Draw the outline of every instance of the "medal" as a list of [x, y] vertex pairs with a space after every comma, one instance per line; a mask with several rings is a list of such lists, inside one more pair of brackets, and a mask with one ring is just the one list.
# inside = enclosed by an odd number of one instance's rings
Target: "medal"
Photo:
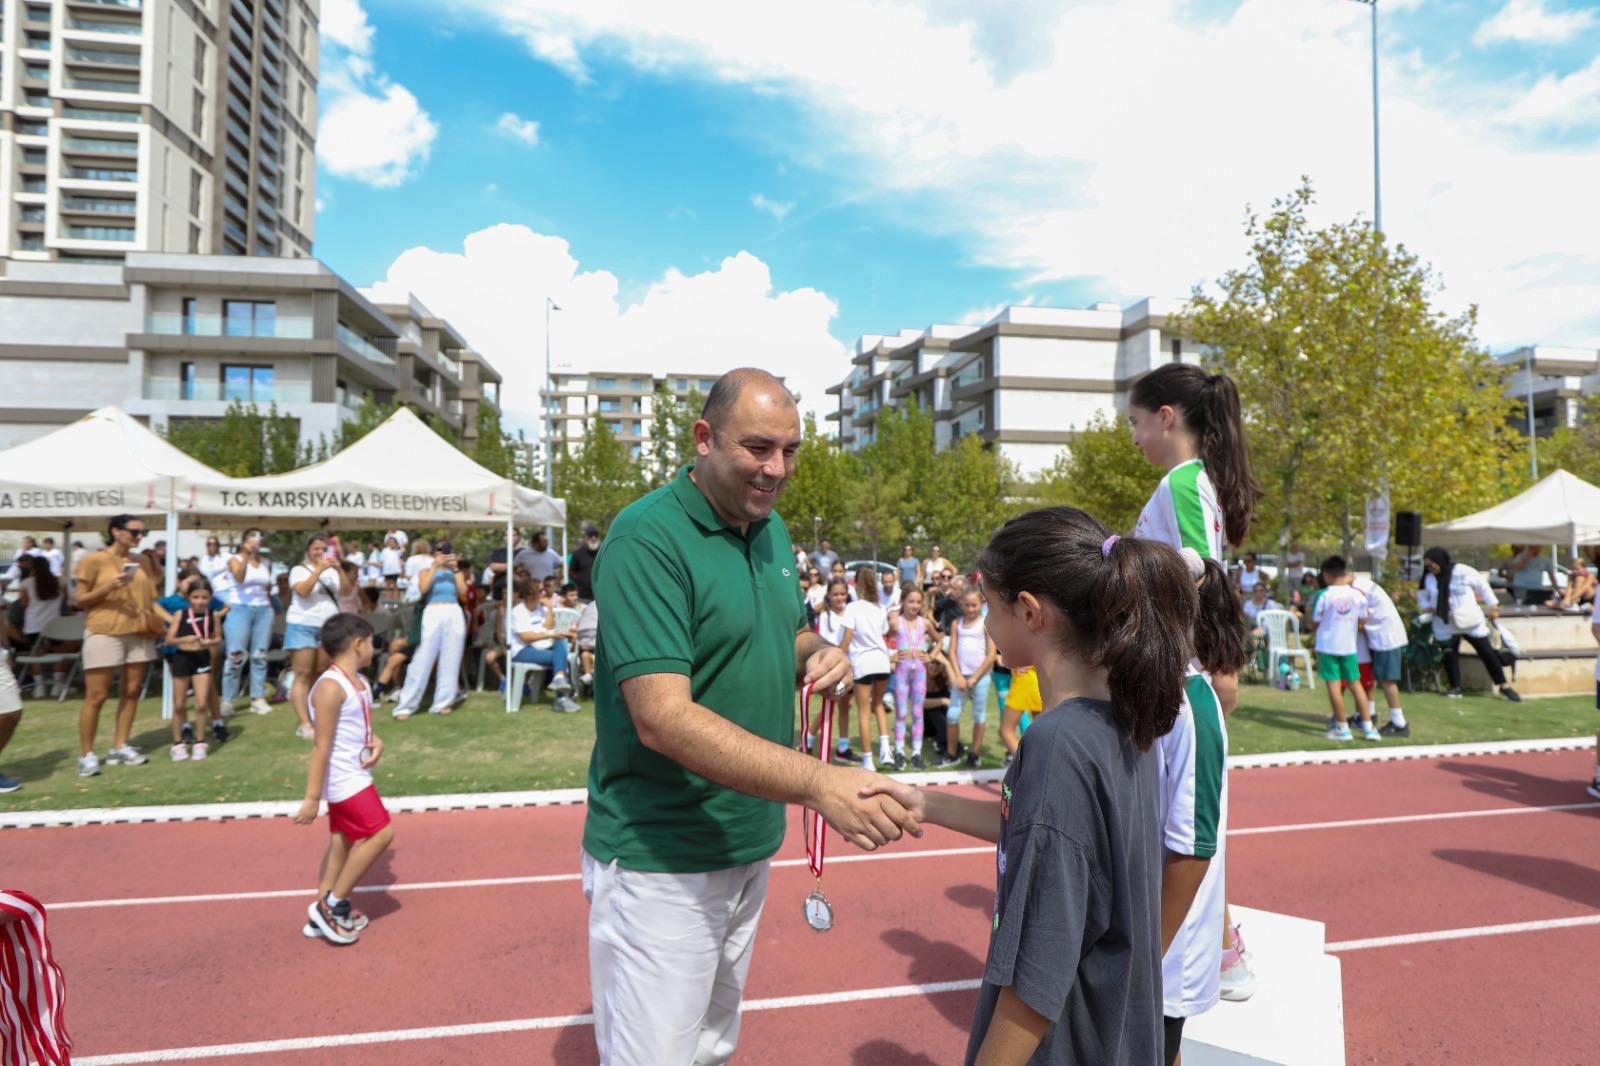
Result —
[[[815, 879], [815, 889], [805, 900], [803, 906], [804, 919], [812, 929], [820, 933], [827, 932], [833, 927], [834, 917], [832, 905], [823, 892], [821, 880], [825, 858], [826, 822], [818, 813], [802, 809], [802, 821], [808, 865]], [[821, 707], [823, 718], [818, 737], [818, 757], [825, 762], [830, 754], [835, 703], [833, 698], [824, 696]], [[807, 685], [803, 691], [802, 704], [808, 715], [814, 686]], [[803, 727], [802, 735], [808, 730]], [[809, 727], [809, 719], [804, 726]]]

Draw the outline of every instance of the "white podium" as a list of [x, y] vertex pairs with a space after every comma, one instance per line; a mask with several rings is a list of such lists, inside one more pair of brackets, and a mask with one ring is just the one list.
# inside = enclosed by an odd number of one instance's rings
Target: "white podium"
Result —
[[1319, 922], [1233, 905], [1233, 920], [1242, 925], [1258, 987], [1252, 999], [1241, 1003], [1222, 1001], [1209, 1012], [1186, 1022], [1182, 1047], [1182, 1066], [1344, 1066], [1346, 1060], [1343, 1021], [1341, 961], [1325, 952], [1325, 926]]

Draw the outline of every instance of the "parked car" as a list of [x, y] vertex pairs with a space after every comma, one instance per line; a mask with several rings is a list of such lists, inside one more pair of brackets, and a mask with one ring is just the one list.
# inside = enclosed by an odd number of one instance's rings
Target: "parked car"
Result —
[[862, 567], [875, 568], [880, 577], [884, 573], [898, 573], [895, 563], [880, 560], [875, 562], [871, 560], [852, 560], [845, 563], [846, 573], [853, 579], [857, 570]]

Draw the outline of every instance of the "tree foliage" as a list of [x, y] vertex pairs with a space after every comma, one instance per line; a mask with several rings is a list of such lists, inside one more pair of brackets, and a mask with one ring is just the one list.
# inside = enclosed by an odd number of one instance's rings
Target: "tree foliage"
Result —
[[1386, 482], [1393, 510], [1419, 510], [1432, 519], [1467, 513], [1501, 499], [1515, 475], [1509, 461], [1518, 443], [1507, 421], [1511, 403], [1504, 394], [1504, 372], [1474, 340], [1475, 308], [1451, 318], [1431, 306], [1441, 287], [1418, 257], [1357, 220], [1315, 229], [1306, 217], [1315, 195], [1305, 180], [1266, 216], [1247, 215], [1248, 260], [1219, 279], [1215, 296], [1197, 288], [1172, 329], [1200, 343], [1207, 364], [1230, 375], [1238, 385], [1255, 469], [1266, 495], [1251, 539], [1259, 543], [1339, 538], [1349, 551], [1364, 521], [1364, 500]]
[[585, 524], [593, 523], [604, 533], [621, 510], [647, 491], [643, 465], [629, 455], [627, 449], [615, 436], [598, 410], [591, 418], [581, 443], [575, 450], [562, 441], [554, 451], [553, 487], [555, 495], [567, 500], [569, 535], [576, 536]]
[[926, 530], [928, 542], [939, 544], [947, 557], [970, 564], [1014, 509], [1008, 502], [1018, 481], [1016, 468], [997, 451], [985, 445], [977, 434], [967, 434], [938, 456], [933, 464], [933, 473], [922, 501], [928, 512]]
[[[1540, 476], [1546, 476], [1561, 468], [1593, 485], [1600, 485], [1600, 402], [1590, 401], [1582, 405], [1575, 426], [1558, 428], [1551, 436], [1539, 439], [1537, 443]], [[1526, 466], [1527, 449], [1525, 441], [1521, 453], [1523, 464], [1522, 481], [1532, 483], [1531, 471]]]
[[1033, 490], [1039, 506], [1071, 505], [1088, 512], [1114, 531], [1129, 533], [1160, 479], [1162, 473], [1146, 461], [1133, 442], [1128, 427], [1098, 412], [1043, 474]]
[[842, 534], [850, 532], [851, 513], [849, 503], [850, 491], [858, 473], [856, 457], [840, 448], [836, 440], [818, 430], [814, 414], [807, 414], [804, 421], [802, 444], [798, 452], [795, 472], [783, 490], [777, 507], [785, 521], [792, 539], [813, 546], [821, 539], [839, 542]]
[[220, 419], [171, 420], [166, 433], [168, 441], [181, 450], [231, 477], [252, 477], [289, 471], [309, 461], [309, 453], [302, 448], [298, 420], [278, 412], [275, 403], [266, 409], [234, 400]]
[[681, 401], [663, 382], [658, 382], [652, 399], [650, 436], [651, 440], [645, 463], [645, 474], [652, 487], [666, 484], [675, 478], [680, 467], [692, 461], [696, 453], [693, 430], [703, 407], [703, 399], [698, 390], [691, 389]]

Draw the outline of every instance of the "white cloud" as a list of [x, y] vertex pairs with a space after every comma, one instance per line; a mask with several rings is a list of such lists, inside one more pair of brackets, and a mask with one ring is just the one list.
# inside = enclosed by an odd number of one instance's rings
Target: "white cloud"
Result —
[[321, 27], [322, 65], [320, 85], [323, 107], [318, 130], [318, 160], [330, 174], [382, 188], [400, 185], [426, 161], [439, 128], [410, 91], [376, 71], [373, 61], [374, 31], [358, 0], [331, 0], [323, 6]]
[[405, 251], [391, 264], [385, 277], [365, 292], [379, 300], [398, 300], [412, 292], [436, 314], [450, 320], [504, 377], [503, 400], [509, 422], [535, 435], [539, 424], [537, 392], [543, 385], [544, 301], [548, 295], [562, 308], [552, 319], [553, 355], [557, 368], [716, 375], [738, 366], [757, 365], [782, 375], [802, 396], [803, 409], [831, 410], [823, 390], [836, 381], [847, 350], [828, 330], [837, 306], [826, 294], [809, 288], [775, 292], [767, 264], [745, 251], [724, 259], [715, 269], [691, 275], [670, 268], [629, 305], [619, 301], [619, 278], [602, 268], [584, 269], [563, 238], [536, 233], [523, 225], [502, 224], [468, 235], [461, 252], [443, 252], [420, 246]]
[[[586, 57], [625, 62], [659, 77], [703, 80], [793, 100], [809, 125], [773, 140], [792, 159], [835, 170], [898, 222], [962, 239], [974, 261], [1019, 271], [1024, 282], [1093, 278], [1104, 298], [1178, 294], [1236, 264], [1244, 250], [1240, 219], [1247, 204], [1263, 209], [1309, 174], [1319, 190], [1319, 222], [1371, 211], [1368, 15], [1348, 0], [1302, 0], [1290, 18], [1276, 0], [1243, 0], [1225, 19], [1194, 21], [1186, 0], [1123, 0], [1114, 4], [994, 4], [960, 0], [816, 0], [801, 7], [737, 4], [641, 5], [620, 0], [452, 0], [545, 56], [560, 50], [562, 68], [587, 77]], [[1386, 229], [1439, 268], [1448, 307], [1481, 306], [1481, 335], [1496, 345], [1532, 339], [1581, 343], [1577, 324], [1598, 295], [1527, 275], [1515, 266], [1547, 252], [1573, 253], [1593, 263], [1600, 247], [1600, 213], [1579, 209], [1600, 185], [1600, 149], [1541, 149], [1500, 121], [1519, 106], [1540, 109], [1539, 88], [1512, 82], [1464, 94], [1391, 57], [1384, 70], [1384, 180]]]
[[536, 121], [522, 118], [512, 112], [506, 112], [500, 116], [496, 126], [498, 132], [531, 146], [538, 144], [540, 124]]
[[1521, 126], [1548, 126], [1565, 129], [1600, 123], [1600, 55], [1587, 66], [1562, 77], [1546, 74], [1498, 117], [1502, 124], [1513, 128]]
[[770, 199], [763, 194], [757, 193], [751, 199], [752, 206], [758, 210], [768, 213], [780, 222], [792, 211], [795, 206], [794, 202], [781, 202]]
[[1474, 36], [1474, 43], [1482, 47], [1504, 42], [1544, 45], [1562, 44], [1596, 25], [1596, 12], [1588, 9], [1566, 10], [1550, 10], [1544, 0], [1507, 0], [1505, 6], [1481, 24]]

